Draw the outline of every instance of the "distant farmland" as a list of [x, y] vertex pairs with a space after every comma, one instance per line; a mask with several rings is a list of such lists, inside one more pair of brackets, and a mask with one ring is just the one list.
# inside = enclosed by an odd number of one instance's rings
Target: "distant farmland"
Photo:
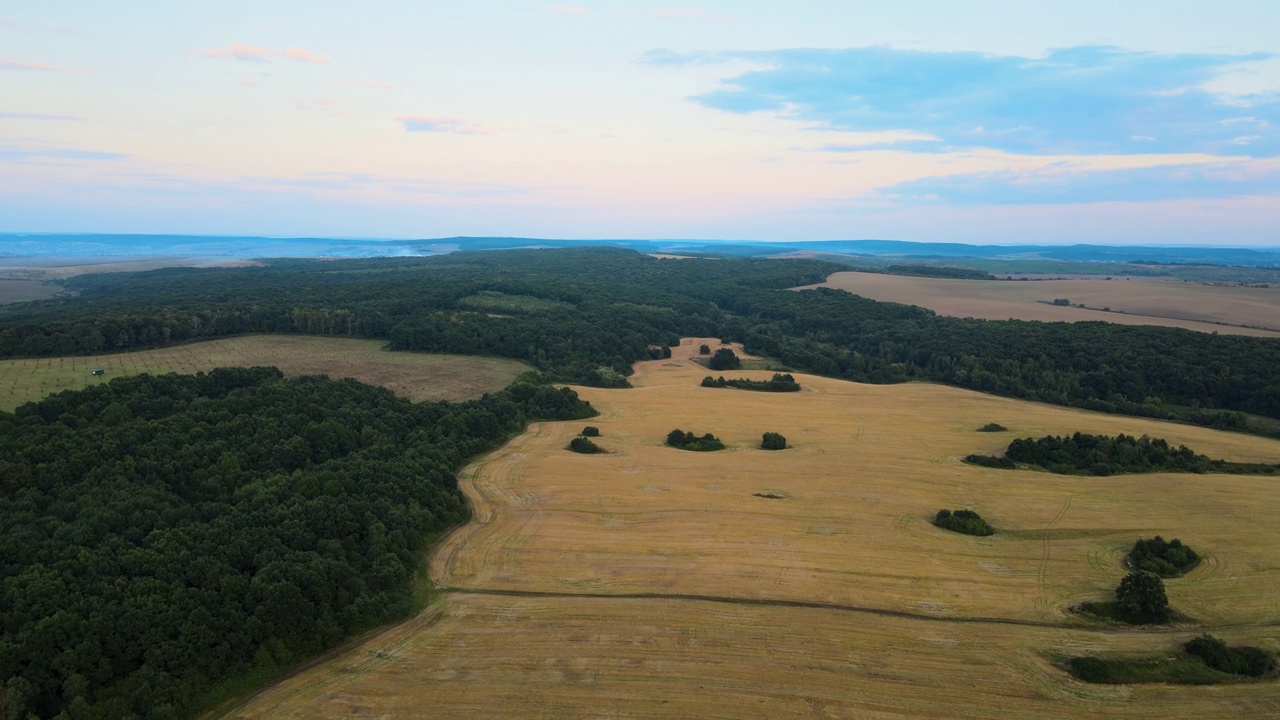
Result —
[[[415, 400], [467, 400], [505, 387], [529, 366], [509, 359], [383, 351], [384, 341], [290, 335], [260, 335], [229, 338], [137, 352], [95, 356], [0, 360], [0, 409], [12, 411], [18, 405], [64, 390], [78, 389], [124, 375], [173, 372], [192, 373], [230, 366], [275, 365], [288, 375], [326, 374], [335, 379], [351, 377], [366, 383], [387, 387], [399, 395]], [[99, 378], [90, 373], [95, 369], [105, 370]]]
[[0, 278], [0, 304], [4, 304], [51, 298], [62, 289], [58, 286], [50, 285], [28, 280], [7, 279]]
[[[1201, 331], [1280, 338], [1280, 287], [1221, 286], [1189, 282], [1113, 279], [1090, 279], [1011, 281], [952, 280], [842, 271], [831, 276], [821, 287], [833, 287], [876, 300], [921, 306], [947, 316], [1000, 320], [1013, 319], [1068, 322], [1103, 321], [1124, 324], [1178, 327]], [[1056, 306], [1051, 303], [1058, 299], [1068, 300], [1071, 306]]]
[[[446, 539], [429, 562], [444, 599], [421, 616], [298, 674], [226, 713], [233, 718], [325, 718], [410, 715], [429, 707], [433, 717], [956, 717], [1145, 718], [1274, 717], [1280, 691], [1274, 682], [1214, 688], [1086, 685], [1071, 679], [1054, 662], [1079, 652], [1162, 653], [1203, 631], [1280, 650], [1278, 505], [1273, 477], [1177, 475], [1090, 478], [977, 468], [960, 462], [965, 454], [999, 452], [1012, 438], [1073, 432], [1148, 434], [1232, 460], [1280, 461], [1280, 442], [1199, 428], [1046, 406], [927, 384], [870, 386], [799, 374], [800, 393], [762, 393], [697, 386], [707, 371], [690, 359], [702, 339], [684, 340], [671, 359], [640, 363], [631, 390], [578, 389], [602, 414], [591, 420], [606, 455], [577, 455], [563, 449], [584, 423], [543, 423], [463, 471], [462, 486], [475, 504], [475, 520]], [[1121, 557], [1136, 537], [1180, 537], [1206, 556], [1200, 567], [1167, 585], [1171, 603], [1196, 621], [1183, 627], [1119, 630], [1066, 613], [1070, 604], [1107, 598], [1124, 572]], [[934, 528], [928, 519], [940, 508], [975, 508], [999, 530], [989, 538], [961, 536]], [[720, 436], [726, 451], [687, 453], [662, 444], [672, 428]], [[774, 453], [757, 449], [764, 431], [781, 432], [793, 447]], [[750, 369], [723, 374], [765, 380], [770, 372]], [[1006, 425], [1009, 433], [977, 433], [989, 421]]]

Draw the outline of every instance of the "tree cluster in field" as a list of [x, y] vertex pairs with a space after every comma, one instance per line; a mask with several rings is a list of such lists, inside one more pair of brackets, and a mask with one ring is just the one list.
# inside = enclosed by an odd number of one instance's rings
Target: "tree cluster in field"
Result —
[[678, 428], [670, 432], [666, 439], [666, 445], [684, 450], [697, 451], [715, 451], [724, 449], [725, 445], [711, 433], [699, 436], [692, 432], [688, 433]]
[[[1280, 345], [1266, 338], [1206, 334], [1172, 328], [1115, 325], [1101, 322], [1049, 323], [948, 318], [920, 308], [877, 302], [828, 288], [793, 293], [785, 288], [818, 282], [844, 266], [812, 260], [692, 259], [673, 264], [618, 248], [469, 252], [424, 258], [381, 258], [331, 261], [273, 260], [254, 268], [181, 269], [79, 276], [65, 282], [79, 296], [0, 307], [0, 357], [94, 354], [255, 332], [283, 332], [385, 338], [397, 349], [496, 355], [528, 361], [549, 378], [608, 387], [624, 387], [633, 362], [649, 358], [649, 347], [682, 336], [720, 336], [798, 370], [863, 382], [887, 383], [923, 379], [1013, 397], [1237, 430], [1250, 429], [1247, 412], [1280, 419]], [[476, 308], [477, 298], [520, 299], [518, 314], [500, 318]]]
[[1173, 448], [1164, 440], [1143, 436], [1139, 438], [1122, 434], [1115, 437], [1077, 433], [1070, 436], [1049, 436], [1038, 439], [1027, 438], [1014, 440], [1008, 447], [1005, 456], [1014, 462], [1037, 466], [1054, 473], [1065, 474], [1104, 476], [1133, 473], [1170, 472], [1255, 474], [1280, 474], [1280, 466], [1215, 460], [1195, 453], [1184, 445]]
[[761, 448], [765, 450], [782, 450], [788, 447], [786, 437], [776, 432], [764, 432], [762, 440]]
[[671, 346], [664, 345], [659, 348], [649, 348], [647, 352], [649, 359], [653, 360], [664, 359], [670, 359], [672, 356]]
[[731, 348], [718, 348], [708, 362], [708, 367], [712, 370], [734, 370], [741, 368], [741, 360]]
[[1157, 574], [1163, 578], [1180, 577], [1196, 567], [1200, 561], [1199, 555], [1191, 548], [1183, 544], [1177, 538], [1167, 541], [1158, 535], [1149, 540], [1143, 539], [1138, 540], [1126, 556], [1126, 562], [1132, 568]]
[[954, 511], [943, 509], [938, 511], [934, 519], [933, 524], [938, 527], [960, 533], [977, 536], [989, 536], [995, 534], [995, 529], [990, 525], [975, 511], [964, 509]]
[[594, 426], [585, 426], [579, 435], [570, 441], [568, 449], [573, 452], [583, 454], [602, 454], [607, 452], [589, 438], [600, 437], [600, 432], [598, 428]]
[[983, 467], [1002, 469], [1014, 469], [1018, 466], [1010, 458], [1003, 456], [991, 456], [976, 454], [970, 454], [963, 459], [967, 463]]
[[1004, 432], [1008, 431], [1008, 428], [997, 423], [992, 422], [982, 426], [976, 431], [981, 432]]
[[1164, 584], [1159, 575], [1143, 570], [1136, 570], [1129, 573], [1122, 579], [1115, 592], [1115, 608], [1126, 622], [1141, 624], [1163, 622], [1169, 618], [1169, 604]]
[[769, 381], [760, 381], [745, 379], [726, 379], [722, 376], [715, 378], [707, 375], [701, 383], [701, 387], [720, 388], [726, 387], [749, 390], [769, 392], [798, 392], [801, 388], [792, 375], [788, 374], [775, 373]]
[[412, 404], [379, 387], [318, 377], [285, 380], [276, 368], [222, 369], [196, 376], [137, 376], [54, 396], [0, 415], [0, 712], [5, 718], [181, 718], [206, 709], [240, 678], [268, 676], [372, 626], [407, 614], [413, 605], [410, 583], [427, 540], [468, 515], [453, 474], [468, 460], [501, 444], [533, 419], [573, 419], [595, 413], [569, 389], [521, 383], [473, 402]]
[[969, 268], [925, 265], [891, 265], [884, 268], [881, 272], [886, 274], [946, 279], [997, 280], [995, 276], [988, 272], [981, 270]]
[[1166, 655], [1147, 658], [1103, 658], [1090, 656], [1070, 658], [1066, 664], [1072, 675], [1085, 682], [1107, 684], [1161, 683], [1166, 684], [1218, 684], [1273, 677], [1277, 674], [1277, 662], [1274, 656], [1260, 648], [1249, 646], [1232, 647], [1216, 637], [1205, 634], [1184, 643], [1179, 654], [1171, 657]]

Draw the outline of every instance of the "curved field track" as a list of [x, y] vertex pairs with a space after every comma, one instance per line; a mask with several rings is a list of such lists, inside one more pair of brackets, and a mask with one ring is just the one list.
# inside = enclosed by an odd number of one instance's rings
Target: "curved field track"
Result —
[[[476, 521], [445, 538], [430, 561], [431, 576], [446, 593], [428, 625], [416, 619], [260, 694], [228, 715], [235, 718], [442, 717], [765, 717], [900, 718], [927, 717], [1274, 717], [1280, 710], [1280, 686], [1272, 682], [1211, 688], [1091, 686], [1075, 682], [1053, 665], [1062, 656], [1087, 652], [1161, 653], [1208, 628], [1221, 637], [1280, 649], [1280, 618], [1276, 606], [1280, 511], [1274, 478], [1168, 475], [1085, 478], [979, 468], [959, 462], [969, 452], [996, 452], [1015, 437], [1081, 431], [1159, 436], [1218, 458], [1280, 462], [1280, 442], [1196, 428], [1033, 404], [932, 385], [871, 386], [801, 375], [802, 392], [777, 394], [697, 387], [707, 371], [689, 357], [703, 338], [676, 347], [673, 359], [641, 363], [629, 390], [577, 389], [599, 409], [601, 456], [576, 455], [563, 448], [584, 423], [544, 423], [465, 470], [461, 484], [476, 507]], [[1181, 538], [1214, 560], [1167, 584], [1171, 601], [1197, 624], [1137, 630], [1093, 624], [1063, 611], [1067, 605], [1108, 596], [1124, 572], [1118, 560], [1136, 538], [1158, 534]], [[938, 508], [976, 508], [1001, 531], [987, 539], [936, 530], [928, 520]], [[687, 453], [662, 445], [674, 427], [719, 436], [729, 447], [716, 453]], [[785, 434], [792, 448], [775, 453], [756, 449], [765, 430]], [[977, 433], [989, 421], [1011, 427], [1010, 433]], [[766, 378], [768, 371], [724, 372], [725, 377]]]
[[[16, 406], [60, 391], [78, 389], [124, 375], [198, 372], [232, 366], [278, 366], [287, 376], [325, 374], [335, 379], [351, 377], [369, 384], [380, 385], [413, 400], [467, 400], [502, 389], [530, 367], [514, 360], [483, 357], [384, 351], [385, 341], [296, 335], [252, 335], [199, 342], [157, 349], [109, 355], [0, 360], [0, 410], [12, 411]], [[90, 375], [93, 369], [104, 369], [102, 377]]]
[[[796, 289], [827, 287], [844, 290], [870, 299], [925, 307], [945, 316], [999, 320], [1012, 319], [1067, 322], [1102, 321], [1120, 324], [1176, 327], [1198, 331], [1280, 338], [1280, 288], [1235, 286], [1173, 281], [1112, 279], [1085, 279], [1018, 281], [958, 280], [853, 272], [837, 272], [821, 284]], [[1054, 299], [1068, 299], [1073, 306], [1053, 306]]]

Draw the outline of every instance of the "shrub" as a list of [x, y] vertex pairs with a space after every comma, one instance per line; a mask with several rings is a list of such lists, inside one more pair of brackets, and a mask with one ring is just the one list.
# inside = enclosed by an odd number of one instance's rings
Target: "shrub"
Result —
[[995, 529], [990, 525], [974, 511], [965, 509], [953, 511], [942, 509], [935, 515], [934, 526], [965, 534], [980, 536], [988, 536], [995, 533]]
[[587, 426], [583, 428], [580, 434], [585, 437], [600, 437], [600, 432], [598, 428], [594, 426]]
[[712, 451], [724, 449], [724, 444], [712, 434], [708, 433], [700, 437], [693, 433], [686, 433], [678, 428], [668, 434], [665, 444], [679, 449], [695, 451]]
[[1166, 542], [1160, 535], [1150, 540], [1138, 540], [1125, 558], [1130, 568], [1156, 573], [1163, 578], [1180, 577], [1199, 565], [1200, 558], [1196, 552], [1176, 538]]
[[761, 447], [766, 450], [781, 450], [787, 448], [787, 442], [784, 436], [775, 432], [764, 432]]
[[1124, 577], [1115, 592], [1117, 610], [1132, 621], [1143, 622], [1158, 622], [1167, 618], [1169, 614], [1169, 605], [1163, 582], [1157, 574], [1137, 569]]
[[1222, 672], [1249, 677], [1263, 677], [1275, 674], [1278, 666], [1273, 656], [1257, 647], [1229, 647], [1222, 641], [1210, 635], [1206, 634], [1185, 643], [1184, 649], [1187, 653], [1200, 659], [1209, 667]]
[[576, 453], [587, 454], [597, 454], [602, 453], [605, 451], [586, 437], [576, 437], [569, 444], [568, 449]]
[[1017, 467], [1014, 461], [1007, 457], [1000, 457], [972, 454], [965, 457], [964, 461], [967, 463], [984, 467], [1003, 469], [1013, 469]]
[[704, 355], [711, 355], [711, 350], [708, 344], [701, 344], [699, 348], [699, 354]]
[[709, 360], [708, 367], [713, 370], [728, 370], [739, 369], [741, 366], [741, 361], [733, 350], [729, 348], [719, 348]]
[[989, 423], [979, 428], [977, 432], [1005, 432], [1009, 429], [1004, 426], [993, 422], [994, 423]]

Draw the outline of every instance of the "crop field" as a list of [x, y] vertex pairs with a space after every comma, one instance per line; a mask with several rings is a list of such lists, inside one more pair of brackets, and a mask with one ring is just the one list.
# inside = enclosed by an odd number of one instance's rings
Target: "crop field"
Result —
[[0, 304], [23, 302], [50, 298], [60, 291], [60, 287], [27, 280], [0, 278]]
[[[640, 363], [631, 390], [577, 389], [598, 408], [603, 455], [577, 455], [563, 449], [584, 423], [543, 423], [466, 469], [461, 481], [476, 510], [474, 521], [446, 537], [428, 562], [443, 599], [422, 615], [294, 676], [226, 713], [234, 718], [441, 717], [998, 717], [1273, 717], [1280, 713], [1280, 687], [1275, 682], [1217, 687], [1093, 686], [1074, 681], [1053, 664], [1064, 656], [1089, 652], [1159, 654], [1208, 629], [1226, 639], [1280, 648], [1280, 508], [1274, 479], [1242, 476], [1153, 475], [1088, 478], [978, 468], [961, 463], [964, 454], [999, 452], [1012, 438], [1074, 432], [1149, 434], [1218, 458], [1280, 462], [1280, 441], [1029, 403], [927, 384], [872, 386], [798, 374], [799, 393], [767, 393], [697, 387], [706, 370], [690, 360], [701, 338], [673, 347], [674, 358]], [[1124, 573], [1121, 556], [1136, 539], [1157, 534], [1181, 538], [1206, 557], [1200, 568], [1167, 584], [1171, 604], [1193, 620], [1175, 627], [1120, 630], [1067, 613], [1073, 603], [1108, 598]], [[938, 530], [928, 520], [941, 508], [975, 508], [999, 530], [981, 539]], [[696, 454], [663, 446], [666, 433], [675, 428], [721, 437], [727, 450]], [[757, 449], [764, 431], [781, 432], [793, 447], [776, 453]], [[726, 377], [768, 378], [766, 370], [724, 372]], [[1008, 426], [1008, 433], [977, 433], [989, 421]]]
[[[1280, 287], [1247, 287], [1158, 280], [1094, 279], [1011, 281], [957, 280], [850, 272], [834, 273], [822, 286], [845, 290], [871, 299], [920, 306], [947, 316], [1001, 320], [1012, 319], [1073, 322], [1104, 321], [1122, 324], [1170, 326], [1201, 331], [1280, 338]], [[1072, 306], [1054, 306], [1054, 299], [1068, 299]]]
[[[230, 366], [277, 366], [287, 375], [326, 374], [333, 378], [351, 377], [366, 383], [387, 387], [397, 394], [415, 400], [467, 400], [505, 387], [529, 367], [509, 359], [385, 351], [383, 341], [291, 335], [261, 335], [229, 338], [143, 351], [107, 355], [5, 360], [0, 360], [0, 410], [12, 411], [16, 406], [60, 391], [78, 389], [117, 377], [145, 373], [192, 373]], [[104, 369], [104, 375], [95, 377], [90, 374], [95, 369]]]

